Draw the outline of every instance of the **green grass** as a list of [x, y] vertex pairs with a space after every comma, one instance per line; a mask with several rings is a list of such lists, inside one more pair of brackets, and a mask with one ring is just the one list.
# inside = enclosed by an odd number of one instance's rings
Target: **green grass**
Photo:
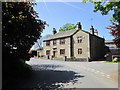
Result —
[[120, 61], [115, 62], [111, 61], [103, 61], [106, 63], [120, 63]]

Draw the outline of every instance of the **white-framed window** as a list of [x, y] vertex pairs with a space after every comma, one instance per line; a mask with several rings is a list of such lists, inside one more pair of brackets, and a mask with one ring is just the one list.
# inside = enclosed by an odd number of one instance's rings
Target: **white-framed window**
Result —
[[82, 36], [81, 36], [77, 37], [78, 44], [79, 43], [83, 42], [82, 41]]

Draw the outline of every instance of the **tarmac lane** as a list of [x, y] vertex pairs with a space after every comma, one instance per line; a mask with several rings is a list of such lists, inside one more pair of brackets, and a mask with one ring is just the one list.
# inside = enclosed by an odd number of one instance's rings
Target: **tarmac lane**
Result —
[[[118, 88], [118, 83], [112, 79], [112, 77], [110, 73], [107, 72], [110, 71], [115, 70], [117, 71], [118, 67], [117, 64], [111, 64], [99, 63], [81, 62], [69, 62], [65, 61], [51, 60], [35, 59], [33, 58], [29, 61], [26, 62], [31, 65], [33, 70], [32, 73], [31, 77], [25, 80], [23, 85], [21, 85], [23, 89], [24, 88], [50, 88], [54, 89], [59, 88]], [[118, 73], [116, 72], [114, 72], [114, 73]], [[101, 68], [104, 67], [103, 69]]]

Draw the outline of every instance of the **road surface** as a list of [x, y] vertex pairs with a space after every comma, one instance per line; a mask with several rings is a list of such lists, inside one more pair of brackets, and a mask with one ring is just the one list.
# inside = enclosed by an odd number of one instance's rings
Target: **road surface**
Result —
[[25, 80], [22, 81], [25, 83], [21, 83], [22, 88], [118, 88], [117, 73], [118, 68], [118, 64], [116, 63], [107, 63], [89, 62], [72, 62], [52, 60], [48, 60], [36, 59], [33, 58], [29, 61], [26, 62], [31, 65], [33, 69], [31, 77], [30, 77]]

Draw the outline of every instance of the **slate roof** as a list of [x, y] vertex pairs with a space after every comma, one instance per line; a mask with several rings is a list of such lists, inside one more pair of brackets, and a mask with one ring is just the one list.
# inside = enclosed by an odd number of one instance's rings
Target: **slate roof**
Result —
[[106, 43], [112, 43], [114, 41], [112, 40], [105, 40]]
[[[68, 37], [72, 35], [78, 31], [80, 31], [75, 29], [74, 29], [72, 30], [65, 31], [63, 32], [59, 32], [53, 35], [49, 35], [43, 40], [46, 41], [60, 38]], [[91, 33], [84, 30], [81, 30], [82, 31], [88, 34], [93, 35]], [[101, 38], [101, 37], [94, 35], [95, 36], [99, 38]]]
[[43, 41], [55, 39], [59, 38], [68, 37], [72, 35], [78, 31], [79, 30], [74, 29], [72, 30], [65, 31], [63, 32], [59, 32], [53, 35], [51, 35], [47, 36], [45, 40]]

